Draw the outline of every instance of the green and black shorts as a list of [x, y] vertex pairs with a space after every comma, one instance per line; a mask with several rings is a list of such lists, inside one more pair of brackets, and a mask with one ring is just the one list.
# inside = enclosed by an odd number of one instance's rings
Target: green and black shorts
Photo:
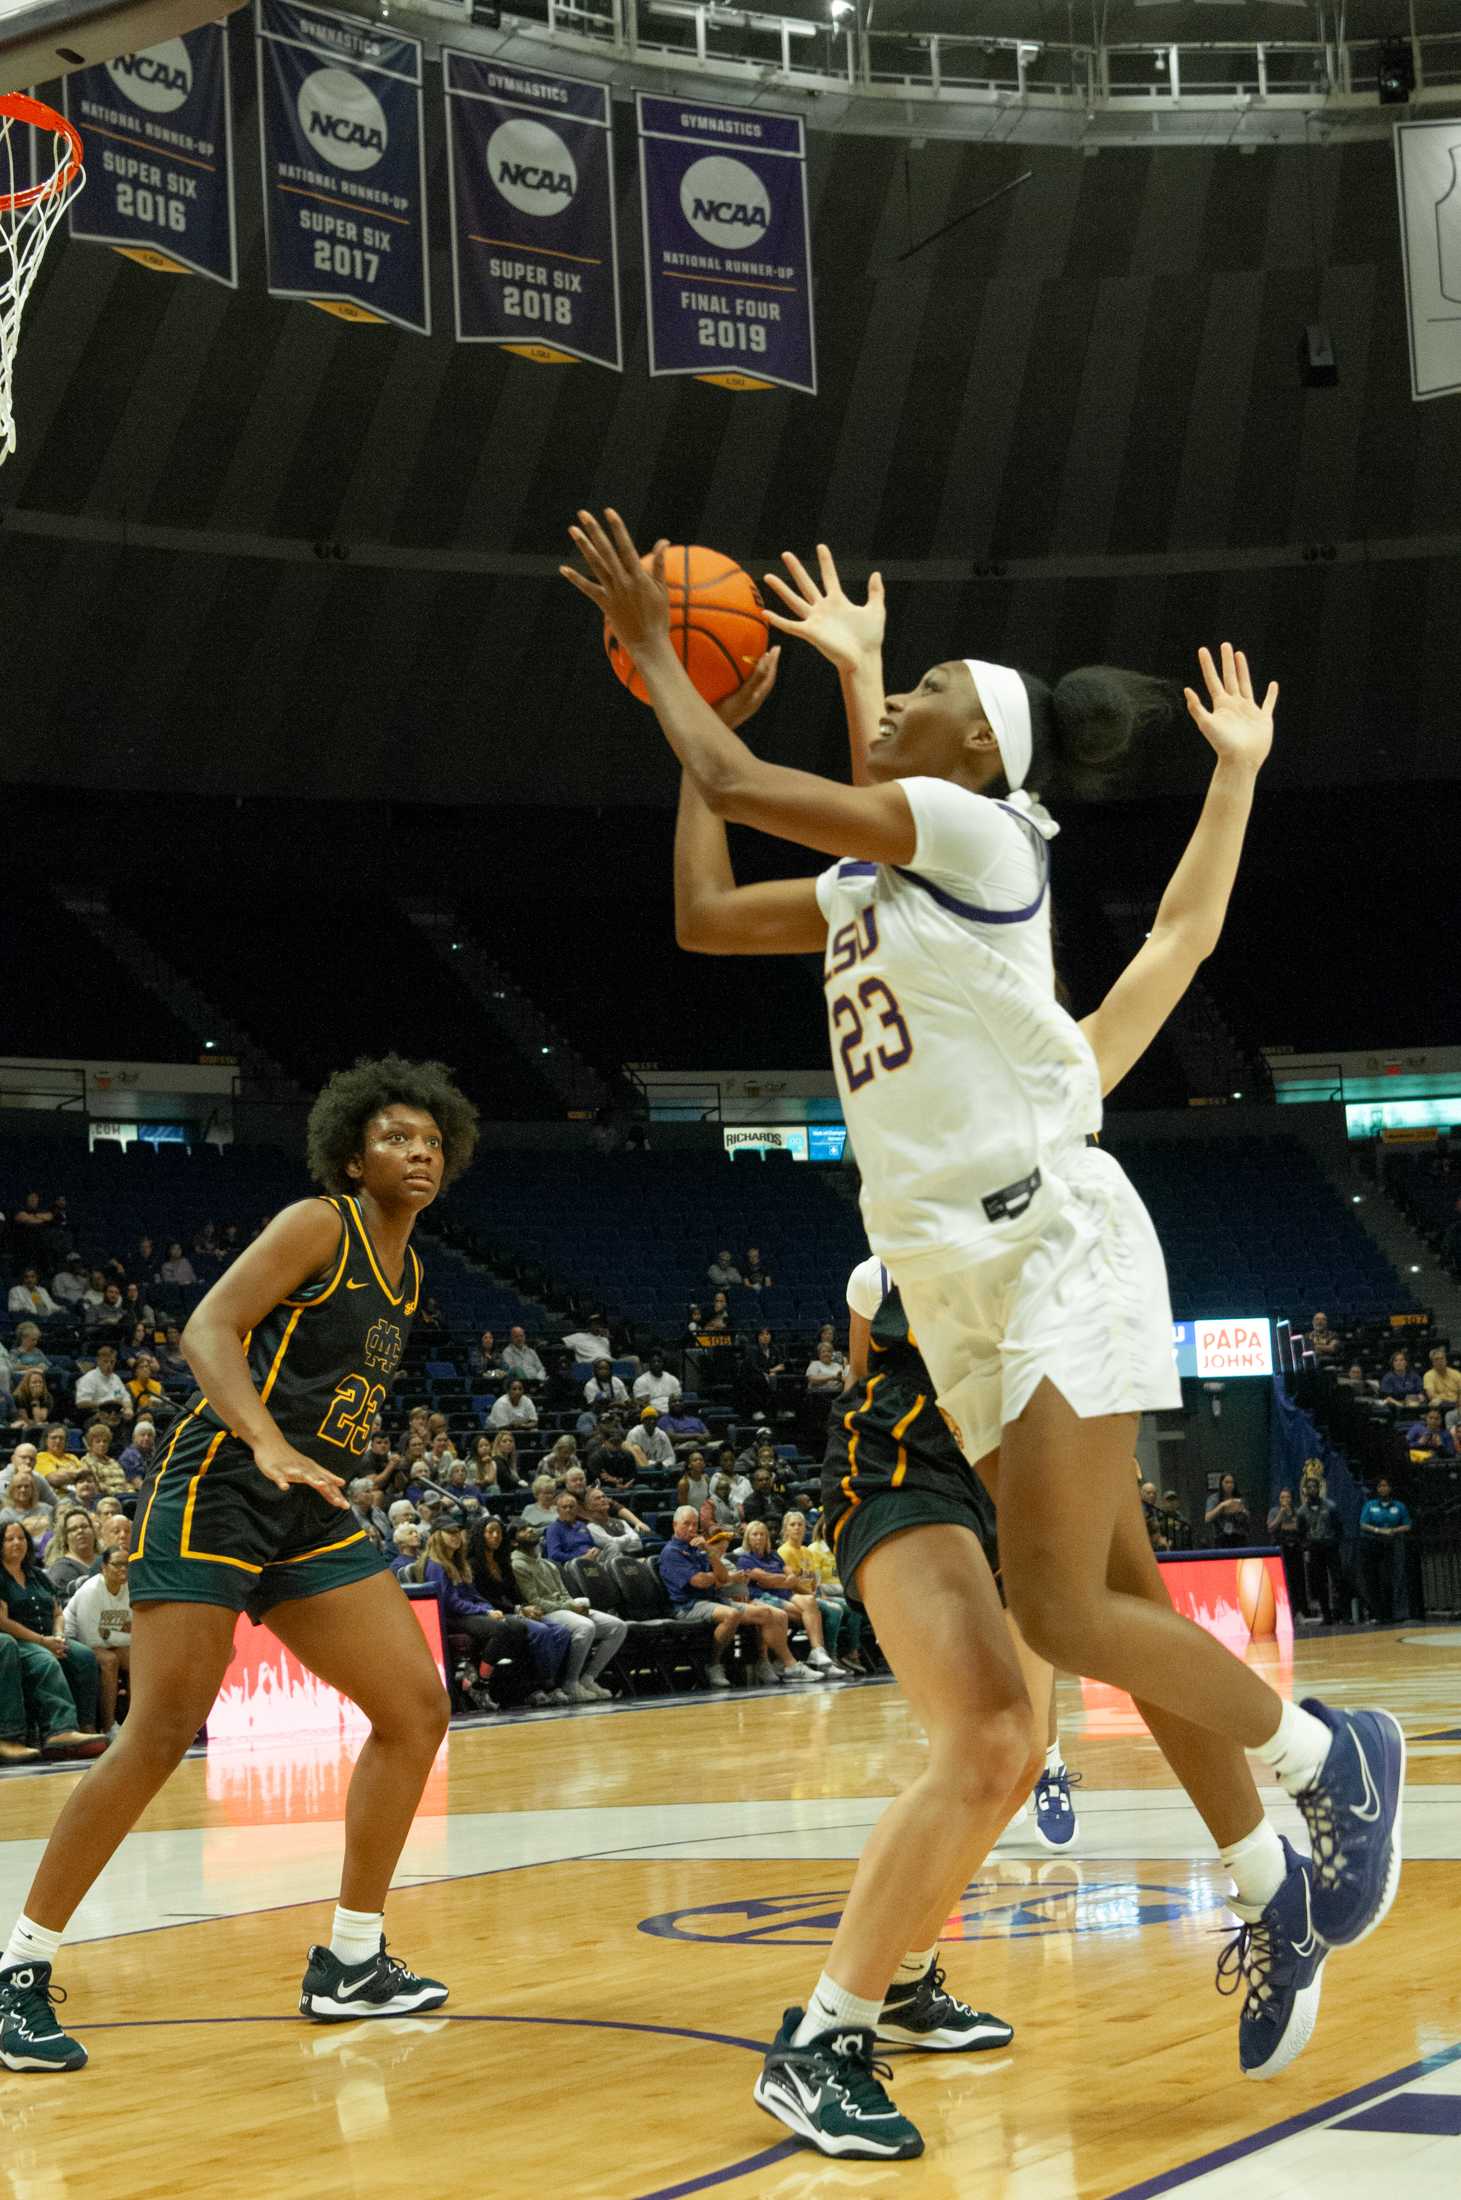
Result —
[[256, 1623], [282, 1601], [314, 1596], [386, 1570], [386, 1562], [354, 1513], [341, 1511], [308, 1486], [279, 1489], [258, 1471], [248, 1447], [213, 1424], [190, 1413], [178, 1423], [139, 1502], [129, 1577], [131, 1602], [197, 1602], [244, 1612]]
[[822, 1478], [823, 1532], [836, 1555], [838, 1574], [852, 1602], [861, 1603], [856, 1580], [863, 1561], [879, 1544], [906, 1530], [926, 1525], [951, 1524], [968, 1528], [978, 1537], [993, 1570], [999, 1572], [993, 1504], [961, 1456], [956, 1465], [931, 1462], [889, 1446], [884, 1459], [882, 1445], [863, 1436], [858, 1446], [854, 1472], [850, 1472], [847, 1444], [838, 1438], [829, 1445]]

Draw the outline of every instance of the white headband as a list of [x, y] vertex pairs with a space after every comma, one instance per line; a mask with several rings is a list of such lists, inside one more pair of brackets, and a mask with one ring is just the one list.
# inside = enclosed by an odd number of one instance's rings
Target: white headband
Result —
[[984, 714], [994, 732], [1009, 789], [1008, 804], [1027, 818], [1047, 841], [1060, 829], [1041, 802], [1038, 793], [1027, 791], [1024, 784], [1032, 758], [1032, 721], [1028, 694], [1022, 677], [1014, 668], [972, 658], [963, 660], [974, 683]]

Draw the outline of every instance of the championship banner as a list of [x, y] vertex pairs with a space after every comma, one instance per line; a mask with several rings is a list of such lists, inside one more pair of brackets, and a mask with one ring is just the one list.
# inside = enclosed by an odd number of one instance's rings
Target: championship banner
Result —
[[815, 395], [816, 377], [803, 128], [800, 119], [639, 94], [638, 114], [651, 375], [689, 374], [737, 391], [782, 386]]
[[574, 78], [551, 76], [443, 48], [441, 54], [447, 118], [456, 339], [493, 344], [539, 363], [585, 361], [622, 371], [610, 96], [606, 86]]
[[1405, 268], [1412, 392], [1417, 401], [1461, 392], [1461, 118], [1400, 123], [1394, 132], [1402, 250]]
[[86, 145], [86, 184], [68, 211], [70, 237], [109, 245], [143, 265], [166, 273], [199, 274], [233, 289], [237, 284], [231, 103], [227, 36], [223, 23], [211, 23], [149, 49], [71, 73], [61, 81], [65, 111]]
[[258, 0], [256, 39], [270, 295], [302, 298], [349, 321], [393, 324], [425, 335], [430, 332], [422, 113], [422, 47], [419, 41], [292, 0]]

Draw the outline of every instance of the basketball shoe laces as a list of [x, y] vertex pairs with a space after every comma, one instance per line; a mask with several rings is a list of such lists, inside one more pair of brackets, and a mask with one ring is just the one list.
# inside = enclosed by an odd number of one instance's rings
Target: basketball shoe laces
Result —
[[62, 2030], [55, 2016], [56, 2009], [67, 2000], [67, 1991], [52, 1982], [45, 1986], [36, 1983], [33, 1976], [31, 1985], [21, 1988], [11, 1985], [9, 1989], [10, 2011], [19, 2017], [24, 2028], [34, 2037], [40, 2037], [47, 2031]]
[[1246, 1988], [1242, 2013], [1245, 2020], [1253, 2021], [1265, 2015], [1274, 1998], [1271, 1977], [1273, 1954], [1271, 1926], [1261, 1920], [1241, 1923], [1218, 1957], [1216, 1971], [1218, 1991], [1224, 1995], [1233, 1995], [1241, 1986]]
[[1346, 1863], [1332, 1796], [1322, 1782], [1293, 1798], [1305, 1820], [1310, 1839], [1312, 1868], [1316, 1877], [1327, 1890], [1338, 1888], [1344, 1878]]
[[892, 2066], [874, 2057], [871, 2034], [867, 2036], [867, 2044], [856, 2049], [828, 2054], [836, 2072], [834, 2082], [854, 2111], [878, 2113], [889, 2111], [894, 2106], [884, 2086], [893, 2076]]

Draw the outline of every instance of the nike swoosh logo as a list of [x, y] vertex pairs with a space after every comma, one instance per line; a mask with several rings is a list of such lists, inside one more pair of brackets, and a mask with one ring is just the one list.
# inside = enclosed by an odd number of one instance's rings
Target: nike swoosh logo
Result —
[[1312, 1924], [1312, 1916], [1309, 1878], [1305, 1875], [1303, 1882], [1307, 1931], [1303, 1941], [1294, 1940], [1291, 1944], [1295, 1955], [1302, 1959], [1307, 1959], [1317, 1952], [1319, 1945]]
[[348, 1291], [356, 1291], [362, 1289], [368, 1288], [368, 1282], [356, 1282], [347, 1280], [346, 1287]]
[[331, 1998], [338, 2001], [347, 2001], [360, 1995], [372, 1982], [371, 1976], [349, 1985], [339, 1984]]
[[1349, 1806], [1350, 1812], [1356, 1819], [1366, 1823], [1377, 1821], [1381, 1811], [1381, 1803], [1364, 1749], [1357, 1735], [1351, 1728], [1351, 1736], [1361, 1768], [1365, 1794], [1364, 1804]]

